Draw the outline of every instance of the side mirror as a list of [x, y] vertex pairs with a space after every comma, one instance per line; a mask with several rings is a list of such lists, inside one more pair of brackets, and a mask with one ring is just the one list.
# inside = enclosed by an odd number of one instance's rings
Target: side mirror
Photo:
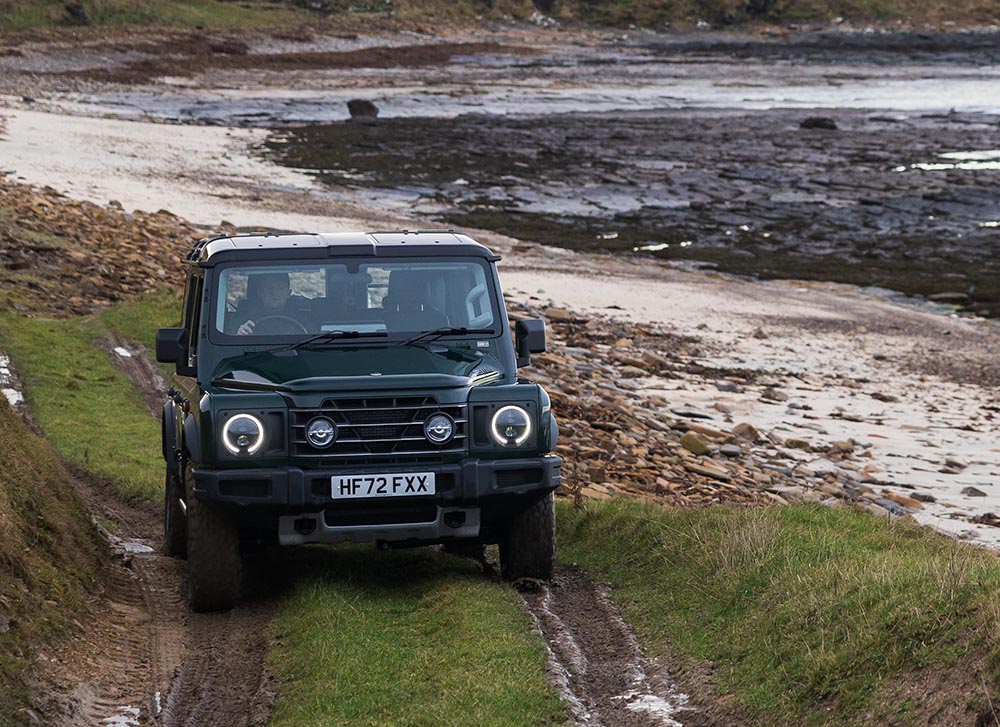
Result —
[[155, 346], [156, 360], [163, 363], [174, 363], [179, 366], [187, 364], [187, 351], [186, 328], [162, 328], [157, 330]]
[[530, 354], [546, 352], [546, 344], [545, 324], [543, 320], [537, 319], [516, 321], [515, 330], [515, 341], [517, 357], [516, 363], [518, 367], [530, 365]]

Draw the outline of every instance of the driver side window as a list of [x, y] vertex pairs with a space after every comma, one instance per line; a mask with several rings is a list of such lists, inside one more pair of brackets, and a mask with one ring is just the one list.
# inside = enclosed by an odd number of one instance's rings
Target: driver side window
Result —
[[256, 266], [252, 268], [224, 270], [219, 283], [219, 304], [215, 324], [217, 329], [231, 335], [282, 335], [311, 333], [316, 331], [312, 313], [313, 301], [325, 291], [325, 276], [322, 268], [297, 270], [279, 267]]

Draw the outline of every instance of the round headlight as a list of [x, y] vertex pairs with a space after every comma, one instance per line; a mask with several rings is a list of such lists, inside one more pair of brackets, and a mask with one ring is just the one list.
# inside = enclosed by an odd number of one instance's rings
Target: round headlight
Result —
[[501, 408], [494, 414], [491, 425], [492, 435], [498, 443], [505, 446], [512, 445], [521, 445], [527, 440], [531, 432], [531, 418], [525, 410], [517, 406], [510, 405]]
[[229, 418], [223, 426], [223, 443], [232, 454], [254, 454], [261, 447], [264, 437], [264, 429], [260, 420], [249, 414], [238, 414]]
[[337, 431], [336, 426], [330, 419], [323, 417], [318, 417], [311, 420], [306, 426], [305, 435], [308, 441], [313, 447], [321, 449], [325, 448], [331, 445], [336, 437]]
[[444, 444], [451, 440], [455, 432], [455, 425], [453, 419], [446, 414], [440, 413], [436, 413], [427, 418], [424, 424], [424, 435], [430, 442], [440, 445]]

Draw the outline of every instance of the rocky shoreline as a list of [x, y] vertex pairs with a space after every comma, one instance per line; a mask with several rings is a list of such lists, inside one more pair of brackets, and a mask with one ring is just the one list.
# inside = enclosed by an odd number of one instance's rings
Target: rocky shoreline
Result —
[[[605, 316], [574, 313], [564, 308], [521, 305], [512, 310], [513, 318], [543, 316], [549, 321], [553, 350], [537, 357], [527, 375], [546, 387], [560, 416], [560, 454], [565, 458], [563, 495], [575, 499], [604, 499], [624, 495], [669, 506], [700, 507], [720, 503], [759, 505], [778, 505], [801, 502], [859, 509], [882, 517], [905, 518], [921, 512], [938, 498], [929, 490], [887, 481], [870, 444], [852, 438], [822, 442], [759, 427], [733, 416], [733, 407], [720, 401], [705, 408], [689, 408], [656, 390], [656, 379], [695, 382], [724, 394], [744, 394], [749, 387], [767, 404], [807, 409], [755, 370], [712, 369], [701, 363], [700, 340], [679, 336], [666, 326], [621, 322]], [[967, 515], [969, 523], [1000, 527], [1000, 516], [990, 512]], [[941, 472], [959, 474], [967, 463], [946, 457], [941, 462]], [[968, 486], [971, 498], [987, 495]], [[821, 426], [814, 430], [829, 435]], [[893, 395], [881, 394], [887, 402]]]

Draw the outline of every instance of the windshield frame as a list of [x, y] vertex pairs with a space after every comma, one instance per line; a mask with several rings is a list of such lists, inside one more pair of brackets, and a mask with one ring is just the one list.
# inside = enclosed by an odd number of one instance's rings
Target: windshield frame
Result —
[[[216, 324], [222, 280], [228, 269], [238, 269], [287, 267], [290, 271], [296, 267], [321, 267], [331, 265], [343, 265], [356, 269], [364, 265], [389, 265], [401, 263], [456, 263], [473, 264], [482, 268], [489, 302], [493, 316], [490, 333], [455, 333], [435, 339], [435, 343], [446, 344], [450, 341], [460, 341], [473, 339], [497, 339], [506, 331], [506, 310], [502, 300], [494, 264], [487, 259], [477, 256], [455, 255], [415, 258], [411, 256], [367, 256], [327, 257], [230, 261], [214, 266], [210, 294], [207, 298], [208, 315], [203, 317], [209, 341], [215, 346], [234, 347], [251, 350], [291, 345], [316, 335], [318, 331], [306, 333], [254, 335], [237, 335], [218, 330]], [[360, 347], [397, 346], [425, 330], [387, 331], [385, 337], [347, 337], [318, 341], [306, 348], [319, 348], [343, 346]], [[478, 329], [487, 326], [467, 326]]]

